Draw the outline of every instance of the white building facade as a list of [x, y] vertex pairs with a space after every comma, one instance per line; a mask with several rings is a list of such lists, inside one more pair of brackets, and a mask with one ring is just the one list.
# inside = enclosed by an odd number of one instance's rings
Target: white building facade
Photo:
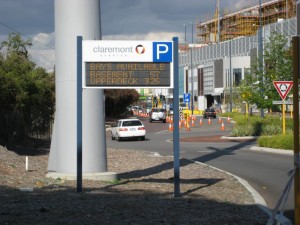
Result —
[[[242, 79], [244, 79], [245, 75], [252, 65], [257, 62], [258, 54], [258, 36], [249, 36], [247, 37], [242, 37], [223, 42], [200, 47], [194, 47], [192, 50], [192, 54], [185, 52], [179, 54], [179, 76], [184, 77], [183, 87], [182, 89], [184, 93], [189, 93], [193, 98], [194, 108], [201, 110], [212, 106], [217, 107], [227, 108], [225, 99], [228, 98], [229, 93], [228, 89], [239, 85]], [[275, 31], [284, 35], [290, 39], [292, 36], [296, 35], [296, 18], [285, 20], [281, 20], [280, 22], [264, 26], [262, 30], [263, 34], [263, 41], [267, 41], [271, 33]]]

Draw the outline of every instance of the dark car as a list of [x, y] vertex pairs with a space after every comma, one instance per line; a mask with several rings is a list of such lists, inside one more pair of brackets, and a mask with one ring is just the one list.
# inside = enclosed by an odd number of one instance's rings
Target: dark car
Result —
[[209, 109], [205, 109], [205, 111], [203, 113], [203, 118], [205, 119], [210, 117], [215, 118], [216, 118], [216, 112], [214, 108], [207, 108]]

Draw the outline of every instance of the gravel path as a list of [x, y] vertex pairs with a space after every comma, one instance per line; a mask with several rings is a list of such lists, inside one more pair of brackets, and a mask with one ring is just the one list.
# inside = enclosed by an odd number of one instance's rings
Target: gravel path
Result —
[[[265, 225], [269, 217], [256, 206], [250, 193], [232, 176], [204, 165], [181, 159], [181, 168], [180, 172], [181, 182], [180, 188], [182, 197], [174, 198], [173, 193], [174, 188], [173, 177], [173, 164], [172, 157], [162, 157], [146, 152], [121, 149], [108, 149], [108, 171], [117, 172], [120, 180], [113, 183], [83, 180], [83, 193], [76, 193], [76, 181], [53, 180], [45, 177], [47, 171], [48, 149], [19, 149], [18, 154], [0, 146], [0, 224], [52, 225], [67, 224], [90, 224], [151, 225], [163, 224], [169, 225]], [[25, 170], [25, 155], [29, 155], [29, 171]]]

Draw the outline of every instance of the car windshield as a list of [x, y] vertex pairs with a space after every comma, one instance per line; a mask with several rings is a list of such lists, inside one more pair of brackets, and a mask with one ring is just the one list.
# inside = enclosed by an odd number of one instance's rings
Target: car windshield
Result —
[[165, 112], [165, 109], [153, 109], [153, 112]]
[[209, 112], [215, 112], [215, 110], [213, 109], [207, 109], [204, 111]]
[[140, 126], [143, 124], [141, 122], [137, 120], [132, 120], [134, 121], [123, 121], [122, 125], [123, 127], [128, 126]]

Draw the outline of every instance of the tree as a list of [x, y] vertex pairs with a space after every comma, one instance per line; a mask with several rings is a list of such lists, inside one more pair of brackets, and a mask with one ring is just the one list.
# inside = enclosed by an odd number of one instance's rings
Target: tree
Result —
[[32, 44], [31, 40], [23, 41], [19, 33], [10, 33], [8, 37], [8, 40], [1, 43], [1, 47], [2, 53], [6, 54], [2, 51], [5, 50], [7, 55], [11, 55], [13, 53], [24, 56], [27, 60], [28, 58], [28, 52], [27, 48], [31, 47], [32, 45]]
[[[292, 62], [291, 47], [288, 47], [288, 41], [286, 37], [276, 32], [272, 32], [270, 36], [264, 47], [263, 63], [259, 60], [257, 60], [257, 63], [251, 68], [249, 73], [245, 74], [245, 78], [242, 82], [239, 91], [241, 96], [244, 96], [244, 100], [252, 104], [256, 104], [258, 108], [263, 109], [267, 108], [271, 108], [273, 100], [278, 100], [279, 96], [273, 84], [273, 81], [292, 81]], [[262, 70], [259, 68], [265, 68]]]
[[27, 48], [32, 45], [31, 40], [23, 41], [19, 34], [12, 33], [8, 36], [8, 40], [1, 43], [0, 60], [0, 134], [0, 143], [5, 144], [9, 146], [25, 139], [34, 134], [37, 136], [47, 131], [48, 131], [54, 110], [54, 74], [48, 73], [41, 67], [36, 68], [35, 62], [30, 61]]
[[119, 117], [125, 113], [127, 109], [125, 108], [127, 107], [137, 101], [138, 101], [139, 95], [137, 91], [133, 89], [106, 89], [104, 93], [106, 98], [105, 103], [105, 108], [106, 116], [113, 118], [115, 117]]

